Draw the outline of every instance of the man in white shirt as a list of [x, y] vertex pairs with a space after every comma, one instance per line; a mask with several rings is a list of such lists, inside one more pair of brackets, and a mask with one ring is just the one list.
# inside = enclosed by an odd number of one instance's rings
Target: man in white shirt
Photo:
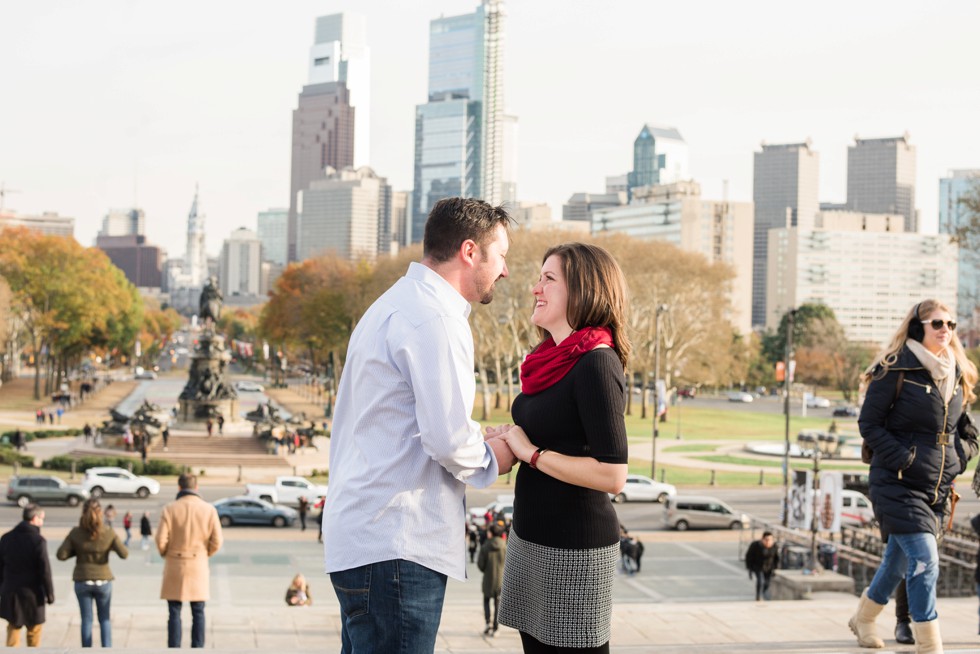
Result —
[[330, 452], [330, 485], [323, 512], [324, 561], [342, 608], [342, 652], [432, 653], [440, 621], [447, 577], [465, 579], [464, 486], [486, 487], [515, 463], [514, 456], [502, 439], [485, 440], [472, 416], [475, 393], [473, 338], [467, 319], [473, 302], [490, 303], [496, 281], [507, 276], [508, 229], [512, 220], [503, 209], [475, 199], [447, 198], [435, 204], [425, 226], [422, 263], [411, 263], [408, 272], [367, 310], [352, 334], [337, 397]]

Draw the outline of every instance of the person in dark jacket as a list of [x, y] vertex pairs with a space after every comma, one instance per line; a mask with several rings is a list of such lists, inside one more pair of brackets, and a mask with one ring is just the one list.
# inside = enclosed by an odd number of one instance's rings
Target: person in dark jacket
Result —
[[977, 453], [976, 432], [965, 410], [973, 400], [978, 376], [976, 367], [967, 358], [955, 332], [956, 325], [947, 306], [931, 298], [916, 304], [905, 318], [889, 346], [876, 359], [863, 376], [868, 388], [858, 421], [861, 436], [873, 452], [869, 477], [871, 498], [886, 546], [880, 566], [848, 624], [862, 647], [882, 648], [884, 644], [876, 631], [875, 620], [902, 579], [906, 581], [916, 652], [943, 652], [936, 608], [936, 582], [940, 571], [937, 538], [940, 534], [953, 478], [966, 470], [968, 460]]
[[756, 601], [771, 600], [769, 589], [771, 580], [779, 562], [779, 555], [772, 532], [765, 531], [760, 539], [751, 543], [746, 552], [745, 563], [751, 577], [754, 576], [756, 581]]
[[45, 621], [45, 604], [53, 604], [55, 600], [46, 540], [39, 534], [46, 514], [36, 505], [30, 505], [23, 509], [22, 521], [12, 530], [0, 537], [0, 617], [8, 621], [6, 647], [19, 647], [20, 629], [27, 626], [27, 647], [40, 647], [42, 626]]
[[99, 623], [102, 648], [112, 647], [110, 611], [113, 575], [108, 564], [109, 552], [114, 551], [122, 560], [128, 557], [128, 551], [114, 530], [104, 523], [101, 505], [98, 499], [89, 499], [84, 503], [79, 525], [71, 530], [57, 552], [57, 559], [63, 561], [75, 556], [76, 563], [73, 573], [74, 589], [79, 603], [81, 618], [81, 643], [83, 648], [92, 648], [93, 602], [95, 603]]
[[[503, 579], [503, 573], [506, 555], [506, 541], [502, 538], [503, 528], [496, 524], [492, 524], [488, 529], [488, 537], [481, 548], [478, 556], [477, 563], [479, 570], [483, 572], [482, 589], [483, 593], [484, 613], [486, 625], [484, 635], [495, 635], [498, 629], [498, 621], [497, 612]], [[493, 618], [491, 622], [490, 604], [492, 598], [493, 604]]]

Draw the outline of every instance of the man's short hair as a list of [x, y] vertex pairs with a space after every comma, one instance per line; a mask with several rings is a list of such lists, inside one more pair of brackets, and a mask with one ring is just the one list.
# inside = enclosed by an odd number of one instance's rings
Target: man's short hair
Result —
[[497, 524], [493, 524], [490, 528], [490, 532], [493, 537], [499, 537], [503, 534], [504, 528], [502, 525]]
[[178, 479], [178, 485], [181, 490], [191, 490], [196, 489], [198, 484], [197, 480], [197, 476], [191, 473], [182, 473]]
[[761, 538], [764, 539], [768, 537], [772, 537], [773, 535], [773, 533], [769, 531], [764, 531]]
[[39, 506], [35, 504], [28, 504], [23, 510], [22, 514], [22, 518], [25, 522], [29, 522], [33, 520], [37, 515], [43, 514], [43, 510]]
[[472, 240], [483, 249], [493, 240], [497, 226], [501, 225], [507, 228], [514, 222], [503, 206], [493, 206], [484, 201], [471, 198], [450, 197], [440, 200], [433, 206], [425, 224], [423, 240], [423, 255], [439, 263], [449, 261], [459, 250], [464, 241]]

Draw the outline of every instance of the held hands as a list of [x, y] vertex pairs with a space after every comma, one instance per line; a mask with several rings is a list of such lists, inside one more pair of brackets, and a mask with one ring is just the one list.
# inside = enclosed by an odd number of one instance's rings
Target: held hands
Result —
[[486, 427], [485, 430], [486, 435], [485, 440], [493, 451], [498, 463], [498, 470], [499, 474], [504, 474], [509, 472], [517, 462], [517, 458], [501, 435], [511, 428], [510, 424], [506, 424], [493, 427]]
[[528, 461], [537, 449], [530, 441], [523, 429], [518, 426], [511, 426], [508, 430], [502, 433], [499, 438], [505, 441], [518, 460], [524, 461]]

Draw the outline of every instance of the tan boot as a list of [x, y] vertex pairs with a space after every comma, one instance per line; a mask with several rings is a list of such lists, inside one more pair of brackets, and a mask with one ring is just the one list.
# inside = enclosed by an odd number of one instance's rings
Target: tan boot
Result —
[[912, 621], [912, 629], [915, 636], [916, 644], [915, 654], [943, 654], [943, 648], [938, 619], [926, 622], [918, 623]]
[[875, 619], [885, 606], [877, 603], [867, 597], [867, 589], [862, 593], [857, 611], [851, 618], [848, 624], [853, 633], [857, 636], [859, 646], [867, 648], [884, 648], [884, 642], [877, 634]]

